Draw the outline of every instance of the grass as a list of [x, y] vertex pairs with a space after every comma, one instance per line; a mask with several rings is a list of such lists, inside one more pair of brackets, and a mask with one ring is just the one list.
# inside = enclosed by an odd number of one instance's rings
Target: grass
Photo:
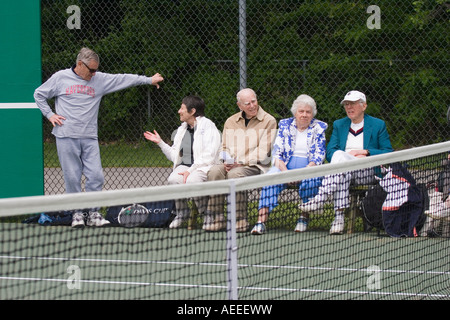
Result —
[[[142, 142], [137, 143], [117, 142], [113, 142], [109, 143], [100, 143], [100, 149], [103, 167], [171, 167], [172, 163], [167, 159], [158, 146], [152, 143]], [[60, 167], [60, 166], [57, 154], [56, 143], [52, 142], [44, 142], [44, 167], [51, 168]]]

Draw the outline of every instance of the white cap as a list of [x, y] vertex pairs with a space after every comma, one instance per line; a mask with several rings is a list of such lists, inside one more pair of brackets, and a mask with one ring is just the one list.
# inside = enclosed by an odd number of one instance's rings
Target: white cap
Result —
[[344, 102], [345, 101], [357, 101], [361, 100], [364, 102], [366, 102], [366, 97], [364, 93], [354, 90], [353, 91], [349, 91], [341, 102], [342, 105]]

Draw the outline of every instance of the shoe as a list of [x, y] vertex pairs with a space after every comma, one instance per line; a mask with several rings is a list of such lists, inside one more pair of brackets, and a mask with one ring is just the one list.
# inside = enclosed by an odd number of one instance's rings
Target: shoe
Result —
[[308, 220], [308, 219], [304, 217], [300, 217], [297, 221], [296, 228], [295, 226], [294, 232], [305, 232], [307, 228]]
[[450, 208], [446, 208], [444, 201], [442, 201], [442, 193], [437, 191], [432, 191], [430, 192], [429, 193], [429, 209], [424, 212], [425, 214], [433, 219], [440, 220], [449, 220], [450, 216]]
[[203, 230], [208, 231], [214, 232], [216, 231], [220, 231], [226, 229], [226, 223], [222, 222], [218, 221], [220, 222], [215, 222], [211, 224], [205, 225], [203, 226]]
[[74, 228], [84, 228], [85, 224], [85, 217], [83, 213], [84, 212], [78, 211], [74, 213], [72, 217], [72, 222], [71, 226]]
[[344, 231], [344, 219], [342, 218], [335, 218], [331, 226], [329, 234], [332, 235], [342, 235]]
[[110, 224], [110, 222], [102, 217], [102, 216], [99, 212], [93, 211], [95, 212], [90, 212], [87, 220], [87, 224], [88, 226], [97, 227], [101, 227], [106, 226]]
[[205, 212], [204, 216], [204, 220], [203, 224], [202, 229], [207, 231], [207, 230], [214, 222], [214, 215], [209, 212]]
[[247, 220], [248, 219], [241, 219], [236, 222], [236, 232], [239, 233], [247, 232], [249, 228], [249, 224]]
[[223, 221], [219, 220], [211, 223], [205, 224], [203, 226], [203, 230], [213, 232], [220, 231], [226, 229], [226, 221]]
[[315, 197], [308, 202], [300, 204], [298, 207], [302, 212], [314, 212], [318, 211], [322, 209], [324, 205], [324, 202], [317, 199], [317, 197]]
[[185, 218], [179, 215], [177, 215], [171, 223], [170, 222], [169, 228], [178, 228], [182, 225], [185, 220]]
[[252, 235], [260, 235], [264, 234], [266, 230], [265, 225], [264, 223], [258, 222], [254, 227], [251, 232]]

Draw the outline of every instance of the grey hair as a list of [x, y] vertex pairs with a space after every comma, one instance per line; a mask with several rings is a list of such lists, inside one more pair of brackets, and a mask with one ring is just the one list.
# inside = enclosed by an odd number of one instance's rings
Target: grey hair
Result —
[[254, 94], [255, 98], [257, 98], [257, 96], [254, 90], [249, 88], [247, 88], [240, 90], [237, 94], [236, 96], [237, 102], [240, 102], [240, 97], [241, 93], [245, 91], [249, 91]]
[[83, 47], [79, 52], [77, 56], [76, 63], [79, 61], [81, 61], [87, 64], [92, 60], [97, 61], [95, 62], [99, 63], [99, 57], [97, 53], [96, 53], [92, 50], [86, 47]]
[[296, 98], [293, 103], [291, 109], [292, 114], [295, 115], [295, 112], [296, 114], [298, 108], [302, 105], [307, 105], [311, 107], [314, 118], [315, 117], [317, 113], [317, 108], [315, 100], [311, 97], [305, 94], [302, 94]]

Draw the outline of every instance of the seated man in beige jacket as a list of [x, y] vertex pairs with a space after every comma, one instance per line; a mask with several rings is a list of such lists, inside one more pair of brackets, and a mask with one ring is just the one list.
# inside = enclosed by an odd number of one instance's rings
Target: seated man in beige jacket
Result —
[[[271, 162], [271, 152], [272, 144], [276, 134], [277, 126], [275, 118], [263, 110], [258, 104], [256, 93], [252, 89], [246, 88], [238, 92], [237, 97], [237, 104], [240, 111], [227, 119], [224, 125], [222, 137], [222, 156], [223, 164], [213, 166], [208, 173], [208, 181], [220, 180], [237, 178], [261, 174], [266, 172], [270, 168]], [[205, 219], [203, 229], [207, 231], [218, 231], [226, 228], [226, 221], [224, 217], [224, 207], [225, 197], [221, 195], [210, 196], [207, 210], [205, 214]], [[247, 211], [247, 201], [245, 192], [240, 192], [236, 194], [236, 228], [237, 232], [244, 232], [248, 230]]]

